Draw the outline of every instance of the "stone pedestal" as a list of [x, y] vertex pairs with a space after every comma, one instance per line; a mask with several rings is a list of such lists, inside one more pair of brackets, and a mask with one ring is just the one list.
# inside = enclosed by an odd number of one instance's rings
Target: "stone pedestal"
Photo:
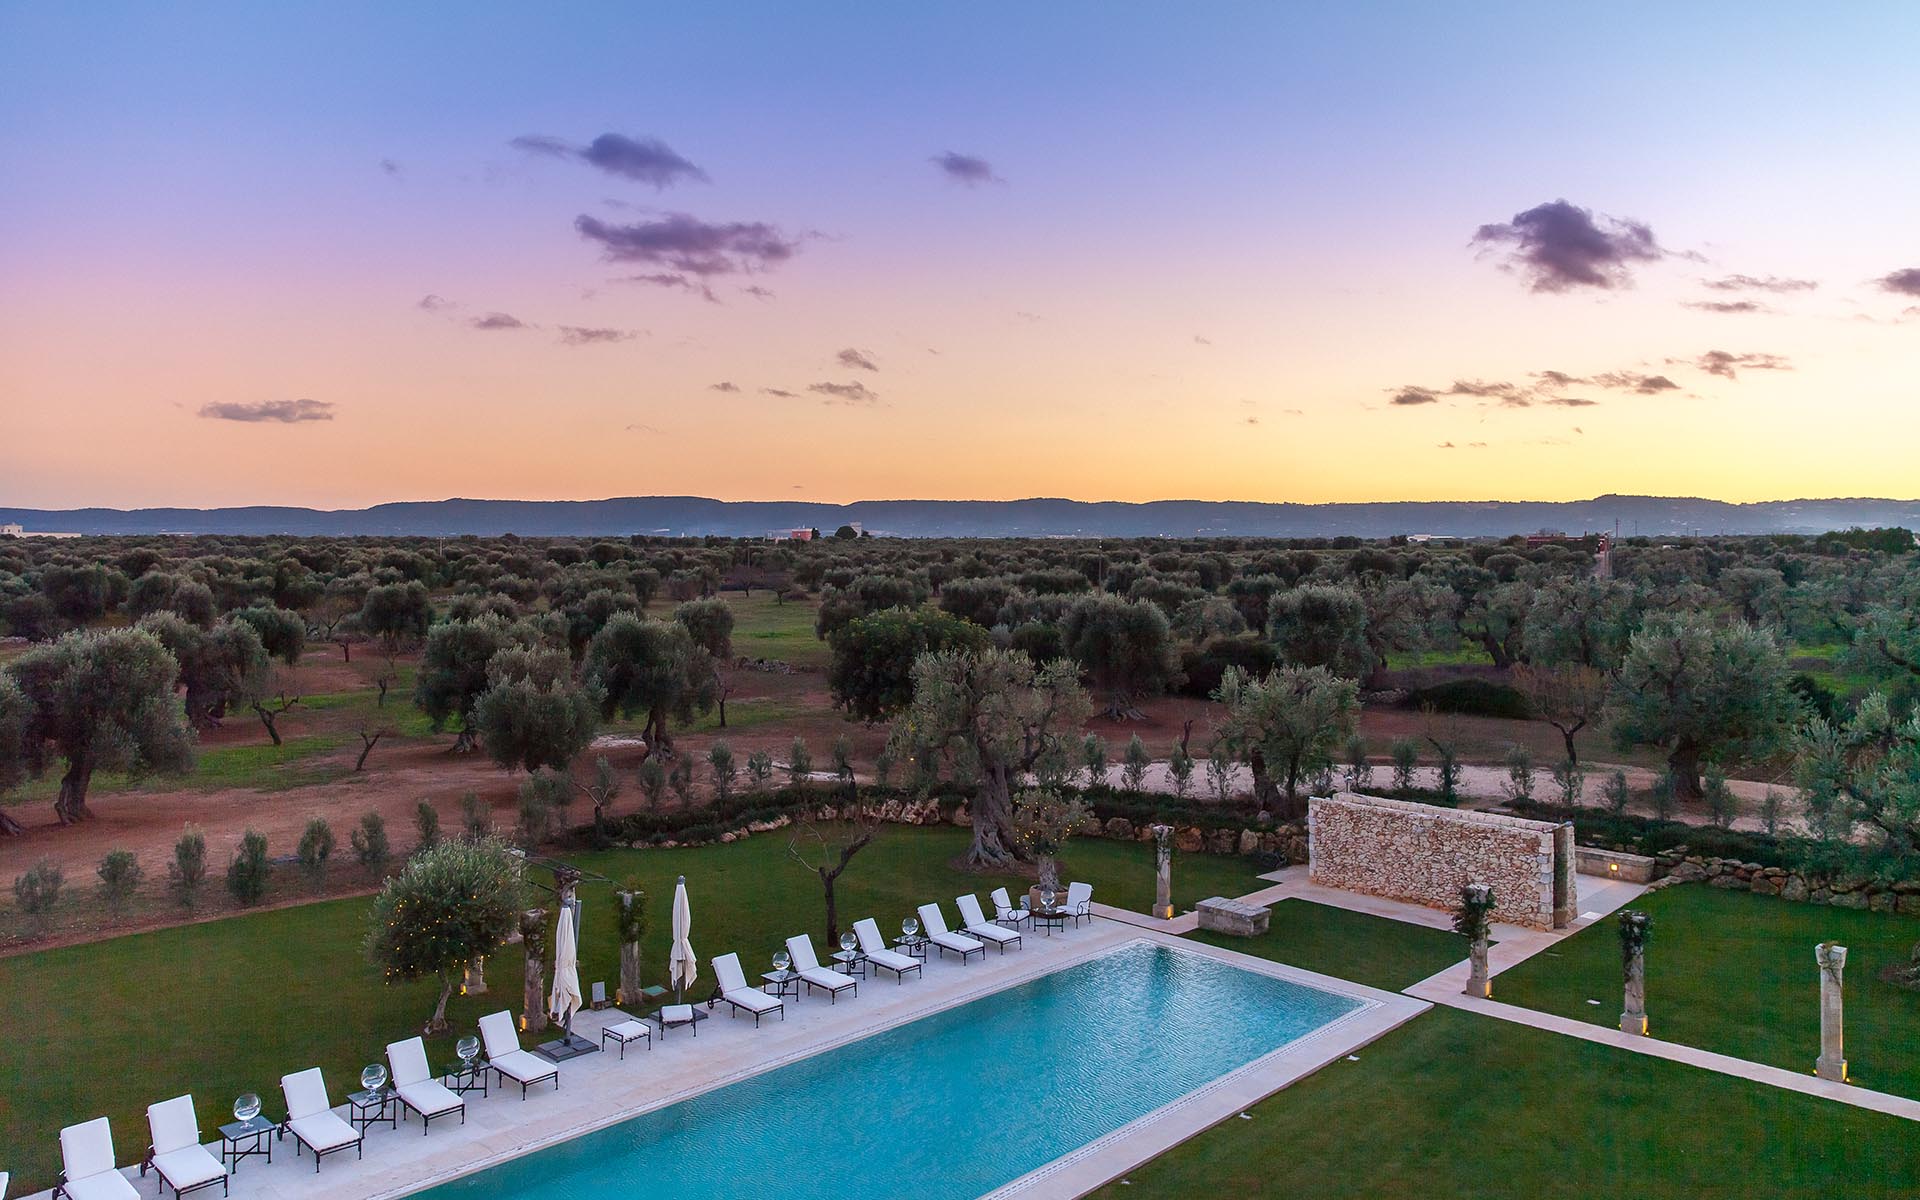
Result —
[[461, 994], [469, 996], [485, 995], [488, 990], [485, 978], [485, 956], [479, 956], [467, 965], [460, 988]]
[[[621, 1005], [642, 1003], [641, 966], [641, 947], [638, 941], [621, 943], [619, 950], [619, 978], [617, 1001]], [[640, 899], [638, 893], [620, 893], [619, 898], [623, 908], [629, 908]]]
[[1489, 941], [1483, 938], [1471, 941], [1469, 963], [1470, 969], [1468, 982], [1464, 990], [1466, 995], [1482, 999], [1491, 998], [1491, 984], [1487, 961]]
[[526, 950], [522, 1026], [523, 1031], [533, 1033], [544, 1031], [547, 1027], [544, 957], [547, 950], [544, 925], [547, 910], [537, 909], [523, 912], [521, 918], [522, 941]]
[[1648, 1023], [1645, 1007], [1644, 954], [1637, 951], [1625, 966], [1624, 1003], [1619, 1025], [1621, 1032], [1641, 1036], [1648, 1035]]
[[1149, 828], [1155, 840], [1156, 882], [1156, 895], [1153, 916], [1162, 919], [1170, 919], [1174, 916], [1171, 889], [1171, 860], [1173, 827], [1163, 824], [1157, 824]]
[[1267, 908], [1224, 897], [1217, 896], [1201, 901], [1197, 907], [1199, 928], [1234, 936], [1251, 937], [1264, 935], [1268, 931], [1270, 915]]
[[1847, 1083], [1847, 1066], [1843, 1051], [1842, 979], [1847, 953], [1847, 947], [1833, 943], [1821, 943], [1816, 948], [1816, 960], [1820, 975], [1820, 1014], [1821, 1052], [1815, 1063], [1815, 1073], [1819, 1078]]

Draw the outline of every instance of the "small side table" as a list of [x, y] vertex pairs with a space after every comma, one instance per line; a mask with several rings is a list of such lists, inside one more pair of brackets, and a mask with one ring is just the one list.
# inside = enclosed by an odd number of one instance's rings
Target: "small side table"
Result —
[[445, 1068], [442, 1073], [443, 1080], [450, 1091], [463, 1095], [477, 1090], [483, 1098], [488, 1094], [490, 1065], [486, 1057], [480, 1054], [470, 1064], [456, 1060]]
[[866, 972], [867, 954], [857, 949], [838, 951], [832, 955], [832, 960], [839, 964], [838, 968], [842, 973], [854, 978], [865, 978]]
[[797, 1000], [801, 998], [801, 978], [798, 972], [790, 970], [764, 972], [762, 976], [763, 980], [762, 991], [779, 998], [791, 997]]
[[350, 1122], [363, 1133], [373, 1124], [384, 1122], [397, 1129], [399, 1113], [396, 1093], [391, 1087], [384, 1087], [376, 1091], [361, 1090], [349, 1093]]
[[688, 1005], [690, 1016], [670, 1021], [666, 1015], [666, 1010], [675, 1006], [665, 1006], [648, 1015], [648, 1019], [659, 1029], [663, 1041], [669, 1029], [677, 1027], [691, 1027], [693, 1036], [697, 1037], [698, 1024], [710, 1017], [710, 1012], [693, 1005]]
[[271, 1164], [273, 1135], [279, 1128], [279, 1124], [257, 1114], [248, 1121], [225, 1124], [220, 1127], [222, 1164], [235, 1172], [241, 1159], [252, 1156], [262, 1156]]
[[1063, 929], [1070, 914], [1066, 909], [1037, 909], [1032, 911], [1033, 920], [1035, 927], [1042, 929], [1049, 938], [1054, 929]]
[[908, 956], [925, 961], [927, 957], [929, 941], [925, 936], [916, 934], [911, 936], [903, 936], [896, 941], [896, 946], [900, 947]]

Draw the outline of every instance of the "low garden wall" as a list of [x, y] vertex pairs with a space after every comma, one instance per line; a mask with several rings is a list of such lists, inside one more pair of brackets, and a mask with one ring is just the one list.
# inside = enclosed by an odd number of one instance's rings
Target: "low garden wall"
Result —
[[1310, 800], [1307, 823], [1311, 879], [1317, 884], [1445, 909], [1457, 907], [1462, 887], [1471, 882], [1490, 884], [1495, 899], [1494, 920], [1548, 930], [1571, 922], [1574, 906], [1571, 830], [1561, 825], [1496, 814], [1470, 812], [1344, 792]]
[[1825, 876], [1792, 868], [1672, 852], [1657, 856], [1657, 871], [1664, 873], [1647, 888], [1652, 891], [1679, 883], [1700, 882], [1712, 887], [1837, 907], [1920, 916], [1920, 880], [1889, 881], [1865, 877]]

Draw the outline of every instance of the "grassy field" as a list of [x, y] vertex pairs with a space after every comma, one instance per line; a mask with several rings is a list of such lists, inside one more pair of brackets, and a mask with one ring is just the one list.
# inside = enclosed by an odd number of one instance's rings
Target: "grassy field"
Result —
[[1247, 1120], [1227, 1120], [1093, 1195], [1102, 1199], [1282, 1197], [1293, 1200], [1405, 1197], [1582, 1200], [1608, 1194], [1658, 1200], [1710, 1197], [1912, 1196], [1920, 1186], [1920, 1155], [1914, 1154], [1912, 1122], [1442, 1007], [1251, 1108]]
[[[1810, 1071], [1818, 1050], [1818, 979], [1812, 950], [1822, 940], [1836, 940], [1850, 948], [1845, 980], [1845, 1041], [1853, 1082], [1872, 1089], [1920, 1097], [1920, 995], [1876, 978], [1889, 963], [1904, 962], [1920, 934], [1920, 920], [1805, 904], [1691, 885], [1657, 891], [1636, 906], [1652, 915], [1653, 926], [1647, 961], [1648, 1014], [1656, 1037], [1795, 1070]], [[1496, 978], [1496, 995], [1503, 1001], [1607, 1026], [1616, 1024], [1622, 996], [1616, 925], [1610, 921], [1597, 924]]]
[[1383, 989], [1399, 991], [1465, 958], [1465, 942], [1455, 934], [1290, 898], [1272, 907], [1268, 934], [1257, 939], [1245, 939], [1204, 932], [1189, 935], [1196, 940]]
[[[0, 1005], [19, 1031], [0, 1074], [0, 1139], [21, 1192], [53, 1183], [59, 1126], [97, 1115], [112, 1116], [123, 1161], [145, 1143], [144, 1105], [189, 1090], [197, 1097], [203, 1130], [215, 1128], [235, 1095], [254, 1089], [279, 1113], [278, 1078], [289, 1071], [319, 1064], [339, 1098], [362, 1066], [379, 1058], [385, 1043], [416, 1031], [432, 1008], [431, 983], [386, 987], [360, 951], [368, 900], [357, 898], [302, 906], [0, 959]], [[822, 901], [816, 878], [787, 858], [788, 838], [777, 832], [725, 846], [580, 855], [579, 866], [615, 879], [635, 878], [655, 901], [644, 953], [648, 982], [664, 982], [668, 906], [675, 876], [687, 875], [696, 949], [703, 961], [732, 949], [755, 974], [787, 935], [805, 930], [823, 936]], [[967, 875], [949, 865], [968, 845], [964, 830], [891, 827], [851, 865], [837, 890], [845, 922], [871, 914], [890, 934], [917, 903], [938, 900], [952, 913], [952, 896], [1022, 881]], [[1096, 899], [1143, 911], [1153, 900], [1152, 850], [1144, 845], [1088, 840], [1070, 845], [1064, 873], [1094, 883]], [[1261, 886], [1243, 859], [1181, 857], [1175, 901], [1185, 907], [1212, 894], [1242, 895]], [[587, 888], [581, 952], [582, 981], [618, 980], [609, 888]], [[518, 1006], [524, 959], [511, 947], [489, 963], [490, 996], [456, 997], [449, 1012], [456, 1028], [469, 1031], [480, 1012]], [[444, 1039], [429, 1049], [436, 1063], [450, 1053]]]
[[811, 602], [777, 602], [769, 592], [745, 598], [731, 597], [727, 600], [736, 616], [732, 647], [736, 655], [783, 660], [796, 666], [823, 666], [831, 659], [828, 644], [815, 636], [814, 627], [817, 605]]

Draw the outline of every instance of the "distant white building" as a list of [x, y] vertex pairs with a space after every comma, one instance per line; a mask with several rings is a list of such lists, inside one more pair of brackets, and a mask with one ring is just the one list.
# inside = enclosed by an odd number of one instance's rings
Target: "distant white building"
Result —
[[16, 537], [23, 536], [25, 531], [22, 525], [18, 523], [6, 523], [0, 525], [0, 536], [11, 536]]

